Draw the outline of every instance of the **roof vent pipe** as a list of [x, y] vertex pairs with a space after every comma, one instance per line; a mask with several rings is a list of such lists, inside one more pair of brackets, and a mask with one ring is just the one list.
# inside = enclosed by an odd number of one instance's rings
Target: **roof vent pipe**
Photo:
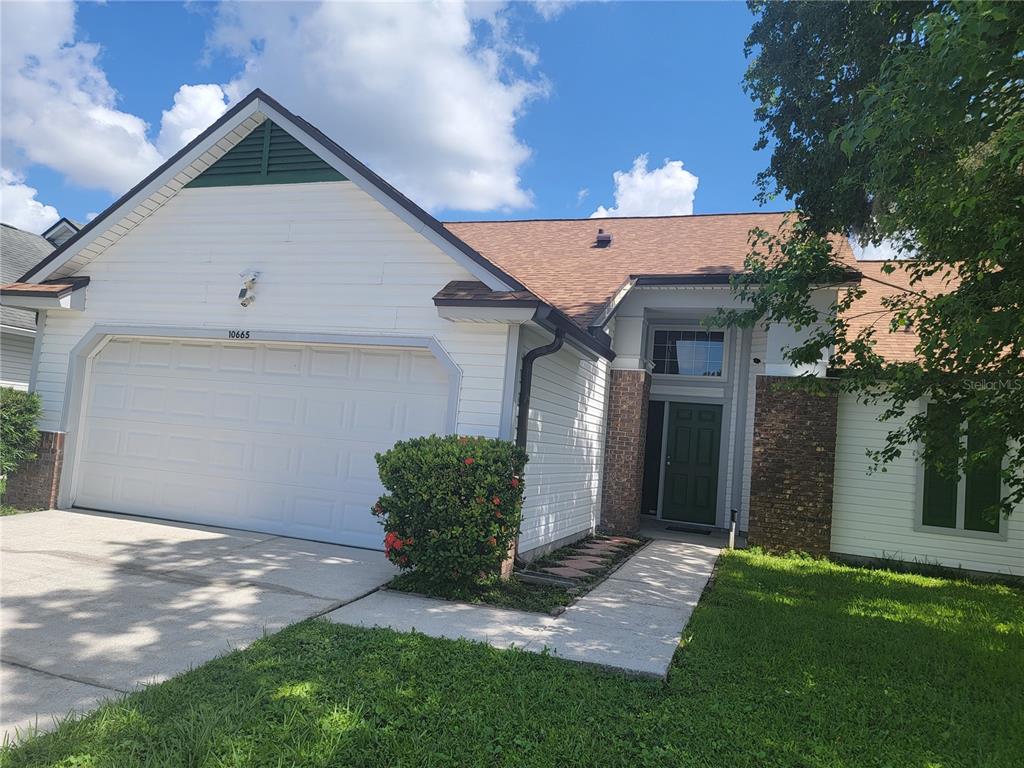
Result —
[[610, 233], [606, 233], [602, 228], [599, 228], [597, 234], [595, 243], [596, 247], [606, 247], [612, 244], [612, 236]]
[[527, 444], [528, 416], [532, 385], [533, 364], [537, 358], [555, 353], [560, 350], [563, 345], [565, 336], [565, 329], [560, 327], [555, 330], [554, 340], [549, 344], [532, 349], [525, 354], [522, 362], [518, 403], [518, 411], [516, 437], [516, 445], [525, 449]]

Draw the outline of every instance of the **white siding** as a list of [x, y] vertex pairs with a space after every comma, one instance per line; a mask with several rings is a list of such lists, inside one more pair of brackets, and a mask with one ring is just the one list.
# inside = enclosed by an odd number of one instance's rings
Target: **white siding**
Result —
[[[756, 403], [756, 386], [757, 376], [764, 373], [765, 352], [767, 345], [767, 332], [759, 325], [752, 328], [749, 371], [747, 385], [747, 400], [745, 417], [742, 484], [742, 497], [740, 509], [739, 529], [745, 531], [749, 529], [749, 518], [754, 422]], [[754, 358], [761, 360], [761, 363], [753, 363]]]
[[34, 336], [9, 333], [0, 333], [0, 386], [11, 387], [22, 390], [27, 390], [30, 378], [33, 355]]
[[[113, 244], [80, 273], [91, 276], [85, 312], [50, 311], [39, 362], [37, 389], [44, 401], [43, 430], [60, 430], [69, 352], [95, 323], [164, 327], [210, 327], [213, 335], [230, 328], [301, 333], [350, 333], [435, 337], [463, 371], [458, 413], [458, 432], [494, 436], [498, 435], [507, 335], [504, 325], [455, 324], [439, 318], [430, 298], [450, 280], [471, 279], [470, 274], [350, 182], [184, 189]], [[260, 271], [255, 304], [243, 309], [237, 302], [240, 271]]]
[[[608, 362], [603, 360], [591, 361], [567, 344], [557, 353], [535, 361], [529, 415], [528, 451], [530, 460], [527, 466], [522, 531], [519, 544], [521, 553], [574, 535], [590, 531], [599, 523], [605, 426]], [[550, 342], [552, 335], [524, 327], [520, 341], [520, 358], [528, 350]]]
[[899, 425], [895, 422], [878, 422], [882, 407], [859, 404], [853, 396], [843, 394], [839, 401], [835, 483], [831, 548], [835, 553], [929, 563], [980, 571], [1024, 574], [1024, 509], [1016, 509], [1007, 522], [1007, 539], [1003, 541], [965, 535], [923, 532], [914, 528], [921, 504], [920, 476], [913, 450], [905, 450], [903, 456], [887, 466], [886, 472], [867, 473], [870, 463], [865, 450], [881, 447], [890, 428]]

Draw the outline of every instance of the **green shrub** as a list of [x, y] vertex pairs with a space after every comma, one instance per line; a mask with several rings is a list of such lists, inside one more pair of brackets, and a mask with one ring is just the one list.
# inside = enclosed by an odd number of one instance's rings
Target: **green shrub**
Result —
[[0, 473], [6, 475], [12, 472], [26, 461], [36, 458], [35, 450], [39, 441], [39, 434], [36, 427], [41, 410], [41, 404], [38, 395], [6, 387], [0, 387]]
[[432, 435], [398, 442], [391, 450], [375, 455], [381, 480], [388, 493], [379, 499], [373, 510], [385, 527], [385, 551], [388, 559], [403, 569], [414, 569], [423, 580], [438, 586], [470, 583], [483, 576], [496, 574], [520, 531], [523, 488], [522, 475], [527, 459], [526, 452], [511, 442], [487, 438]]

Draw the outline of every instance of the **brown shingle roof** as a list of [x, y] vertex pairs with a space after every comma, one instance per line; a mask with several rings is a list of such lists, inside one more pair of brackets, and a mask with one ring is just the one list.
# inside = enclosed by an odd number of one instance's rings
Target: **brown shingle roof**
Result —
[[468, 303], [466, 302], [478, 303], [482, 302], [506, 304], [531, 303], [535, 305], [538, 301], [537, 297], [528, 291], [494, 291], [481, 281], [451, 281], [435, 294], [433, 299], [436, 304]]
[[45, 284], [19, 283], [18, 282], [0, 286], [0, 294], [5, 295], [36, 295], [40, 296], [55, 295], [62, 295], [74, 290], [75, 286], [70, 283], [51, 283]]
[[[756, 226], [771, 232], [779, 230], [786, 213], [750, 213], [689, 216], [445, 223], [446, 228], [551, 305], [565, 312], [576, 323], [585, 329], [631, 275], [696, 275], [729, 274], [740, 272], [749, 249], [749, 231]], [[833, 241], [841, 258], [848, 263], [856, 262], [846, 238], [838, 237]], [[612, 235], [612, 243], [604, 248], [595, 244], [598, 227]]]
[[18, 282], [0, 285], [0, 296], [6, 295], [15, 296], [53, 296], [60, 297], [84, 287], [89, 284], [90, 280], [89, 276], [73, 276], [60, 281], [37, 283]]
[[919, 339], [918, 334], [912, 329], [901, 329], [890, 333], [891, 313], [882, 306], [882, 298], [899, 294], [905, 288], [932, 296], [955, 290], [955, 282], [948, 282], [944, 275], [932, 275], [911, 286], [908, 273], [899, 267], [891, 274], [886, 274], [883, 270], [884, 261], [859, 261], [856, 266], [863, 276], [860, 286], [866, 293], [850, 309], [845, 316], [849, 329], [849, 337], [853, 338], [856, 334], [871, 326], [875, 328], [875, 351], [888, 362], [909, 362], [915, 359], [914, 349]]

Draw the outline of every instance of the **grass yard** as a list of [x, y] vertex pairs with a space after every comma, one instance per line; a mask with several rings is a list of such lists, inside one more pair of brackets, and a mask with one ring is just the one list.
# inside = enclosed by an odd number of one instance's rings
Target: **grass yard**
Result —
[[741, 552], [723, 556], [715, 583], [696, 610], [668, 683], [634, 680], [546, 657], [424, 637], [305, 622], [173, 680], [141, 692], [1, 754], [3, 766], [426, 766], [804, 766], [984, 767], [1020, 765], [1024, 749], [1024, 595], [1011, 588], [852, 568], [818, 561]]

